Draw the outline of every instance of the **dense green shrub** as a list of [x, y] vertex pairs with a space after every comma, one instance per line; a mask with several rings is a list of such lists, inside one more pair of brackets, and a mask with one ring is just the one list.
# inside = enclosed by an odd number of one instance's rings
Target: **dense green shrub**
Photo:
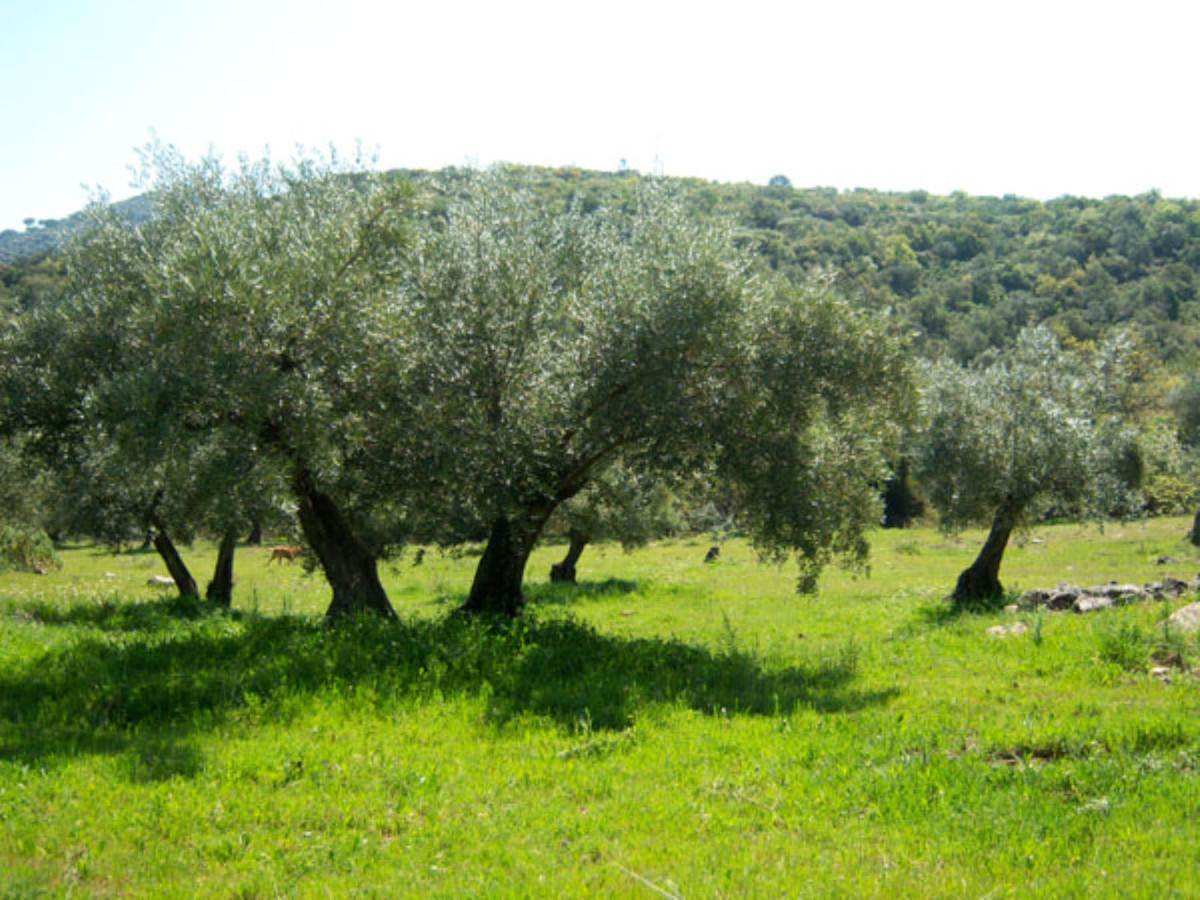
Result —
[[0, 525], [0, 572], [12, 570], [31, 572], [61, 567], [62, 563], [50, 539], [44, 531], [9, 525]]

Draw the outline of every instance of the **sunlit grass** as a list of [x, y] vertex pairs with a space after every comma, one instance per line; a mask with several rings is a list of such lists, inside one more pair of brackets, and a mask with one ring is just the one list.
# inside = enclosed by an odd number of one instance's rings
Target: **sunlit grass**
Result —
[[[450, 614], [466, 592], [476, 557], [410, 553], [383, 568], [400, 623], [323, 623], [328, 588], [298, 565], [269, 565], [263, 549], [239, 550], [233, 614], [205, 614], [144, 583], [162, 568], [155, 556], [70, 548], [60, 573], [0, 576], [0, 896], [505, 896], [856, 897], [1195, 896], [1200, 857], [1200, 653], [1195, 636], [1171, 634], [1163, 617], [1185, 601], [1149, 602], [1093, 614], [1021, 612], [1029, 633], [999, 640], [984, 633], [1010, 614], [951, 615], [944, 598], [983, 537], [915, 530], [877, 534], [870, 576], [831, 570], [815, 598], [794, 595], [794, 568], [764, 565], [742, 541], [725, 544], [719, 563], [704, 564], [705, 540], [663, 543], [627, 555], [617, 547], [588, 548], [575, 587], [545, 583], [562, 547], [539, 549], [529, 568], [529, 615], [510, 627], [484, 626]], [[1010, 551], [1000, 576], [1009, 588], [1191, 577], [1200, 567], [1183, 518], [1094, 528], [1047, 526]], [[185, 555], [202, 585], [216, 552], [200, 545]], [[1168, 643], [1176, 656], [1166, 680], [1150, 675], [1153, 655]]]

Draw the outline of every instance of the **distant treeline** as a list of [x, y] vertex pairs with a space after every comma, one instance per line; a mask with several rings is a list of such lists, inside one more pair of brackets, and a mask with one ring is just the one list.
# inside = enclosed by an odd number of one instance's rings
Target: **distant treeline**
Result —
[[[1137, 334], [1147, 354], [1176, 370], [1195, 360], [1200, 341], [1197, 271], [1200, 267], [1200, 202], [1147, 194], [1097, 200], [1069, 196], [1046, 202], [1016, 197], [939, 196], [920, 191], [902, 193], [824, 188], [794, 188], [780, 175], [766, 186], [669, 179], [684, 191], [697, 214], [725, 216], [737, 224], [739, 240], [784, 276], [797, 281], [816, 268], [834, 273], [842, 293], [871, 308], [891, 311], [918, 351], [926, 356], [970, 360], [987, 348], [1008, 345], [1023, 326], [1045, 322], [1067, 341], [1092, 342], [1115, 326]], [[46, 257], [79, 220], [76, 216], [21, 232], [0, 233], [0, 298], [5, 308], [27, 308], [55, 283], [59, 264]], [[575, 200], [589, 206], [630, 203], [641, 175], [635, 172], [599, 173], [570, 168], [513, 169], [553, 205]], [[436, 173], [404, 171], [397, 176], [454, 181], [459, 172], [449, 169]], [[143, 196], [121, 204], [132, 217], [146, 216], [149, 204]]]

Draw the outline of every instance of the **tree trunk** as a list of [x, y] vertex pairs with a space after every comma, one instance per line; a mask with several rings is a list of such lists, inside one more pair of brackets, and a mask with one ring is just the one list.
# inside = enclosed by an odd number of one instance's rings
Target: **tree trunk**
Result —
[[261, 521], [256, 519], [252, 523], [251, 531], [247, 539], [247, 544], [251, 546], [261, 546], [263, 541], [263, 531]]
[[486, 547], [478, 565], [468, 599], [462, 608], [464, 612], [499, 614], [514, 617], [519, 614], [524, 604], [522, 589], [525, 568], [532, 549], [553, 507], [546, 509], [537, 509], [517, 518], [501, 515], [494, 521]]
[[154, 526], [153, 544], [165, 564], [179, 591], [182, 598], [199, 598], [199, 593], [197, 585], [189, 570], [163, 525], [161, 521], [156, 519]]
[[331, 618], [368, 613], [394, 618], [395, 613], [378, 577], [377, 560], [356, 538], [333, 498], [315, 488], [307, 474], [297, 478], [297, 491], [299, 503], [298, 516], [305, 539], [312, 548], [333, 591], [333, 598], [326, 615]]
[[998, 574], [1006, 546], [1017, 520], [1017, 512], [1010, 503], [1004, 503], [996, 513], [988, 536], [974, 563], [960, 574], [952, 598], [954, 604], [960, 606], [973, 602], [992, 599], [1002, 594], [1003, 590]]
[[556, 582], [576, 583], [576, 565], [582, 553], [589, 542], [589, 537], [580, 530], [573, 528], [569, 531], [569, 547], [566, 555], [562, 561], [552, 566], [550, 572], [550, 581]]
[[232, 604], [233, 572], [234, 557], [236, 546], [236, 534], [231, 531], [224, 535], [219, 546], [218, 555], [212, 580], [207, 584], [206, 595], [207, 600], [229, 610]]
[[907, 458], [901, 458], [893, 477], [886, 482], [883, 497], [884, 509], [883, 528], [906, 528], [917, 518], [924, 514], [924, 504], [914, 493], [909, 478], [909, 463]]
[[1194, 520], [1192, 530], [1190, 534], [1191, 543], [1196, 546], [1200, 546], [1200, 511], [1197, 511]]

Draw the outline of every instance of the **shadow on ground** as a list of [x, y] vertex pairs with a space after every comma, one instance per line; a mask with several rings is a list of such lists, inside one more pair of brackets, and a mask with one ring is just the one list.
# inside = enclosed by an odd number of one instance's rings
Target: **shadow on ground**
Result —
[[72, 639], [25, 658], [10, 660], [0, 671], [0, 759], [34, 763], [82, 753], [122, 753], [130, 762], [132, 779], [154, 779], [193, 774], [198, 762], [189, 742], [196, 732], [216, 726], [250, 704], [260, 709], [325, 692], [368, 695], [380, 706], [415, 698], [460, 695], [487, 696], [489, 718], [499, 725], [523, 714], [542, 715], [568, 728], [586, 720], [593, 729], [623, 729], [650, 703], [678, 704], [708, 715], [785, 715], [802, 708], [834, 715], [888, 702], [897, 692], [855, 690], [857, 656], [849, 649], [797, 665], [771, 664], [735, 646], [716, 651], [671, 639], [612, 637], [570, 618], [530, 615], [497, 625], [454, 614], [437, 620], [352, 621], [330, 626], [315, 618], [207, 614], [177, 602], [109, 603], [56, 610], [38, 606], [9, 608], [9, 619], [78, 630]]
[[566, 605], [579, 600], [608, 598], [633, 594], [642, 590], [642, 586], [638, 581], [614, 578], [610, 578], [600, 581], [584, 581], [576, 583], [547, 583], [529, 586], [525, 589], [529, 603], [551, 605]]

